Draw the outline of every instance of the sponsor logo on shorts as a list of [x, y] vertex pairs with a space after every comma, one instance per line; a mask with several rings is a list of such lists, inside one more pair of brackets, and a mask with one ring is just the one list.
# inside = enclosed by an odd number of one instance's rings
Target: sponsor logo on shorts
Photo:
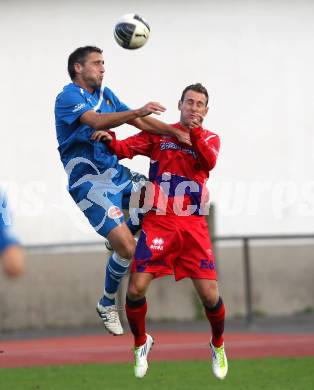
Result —
[[119, 207], [115, 206], [111, 206], [108, 211], [108, 217], [112, 219], [119, 219], [123, 214]]
[[200, 261], [200, 268], [202, 269], [206, 269], [215, 270], [215, 264], [213, 260], [203, 259], [201, 260]]
[[163, 244], [164, 244], [164, 240], [161, 238], [160, 238], [157, 237], [152, 240], [152, 244], [150, 245], [150, 249], [152, 249], [162, 251], [164, 249]]

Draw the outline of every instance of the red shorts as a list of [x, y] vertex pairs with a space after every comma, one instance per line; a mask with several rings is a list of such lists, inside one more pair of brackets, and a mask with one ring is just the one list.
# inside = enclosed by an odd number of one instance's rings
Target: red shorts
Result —
[[142, 229], [137, 245], [134, 258], [132, 265], [131, 272], [140, 272], [151, 273], [156, 278], [168, 275], [174, 274], [177, 281], [186, 277], [192, 278], [203, 279], [217, 280], [216, 270], [214, 256], [208, 230], [207, 223], [204, 216], [187, 216], [165, 215], [160, 216], [150, 212], [145, 215], [143, 222]]

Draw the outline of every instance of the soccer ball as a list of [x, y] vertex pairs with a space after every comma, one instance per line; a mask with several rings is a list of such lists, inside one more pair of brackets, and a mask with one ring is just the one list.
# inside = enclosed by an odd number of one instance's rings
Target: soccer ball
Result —
[[114, 29], [114, 36], [117, 43], [122, 47], [126, 49], [136, 49], [142, 47], [147, 41], [149, 37], [150, 33], [150, 27], [139, 15], [135, 14], [126, 14], [121, 17], [118, 21]]

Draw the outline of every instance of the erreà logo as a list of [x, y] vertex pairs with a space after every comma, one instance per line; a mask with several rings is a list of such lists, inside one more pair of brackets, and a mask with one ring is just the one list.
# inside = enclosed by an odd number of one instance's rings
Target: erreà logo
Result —
[[152, 244], [150, 245], [150, 249], [158, 250], [162, 251], [163, 249], [164, 240], [161, 238], [160, 238], [157, 237], [152, 240]]

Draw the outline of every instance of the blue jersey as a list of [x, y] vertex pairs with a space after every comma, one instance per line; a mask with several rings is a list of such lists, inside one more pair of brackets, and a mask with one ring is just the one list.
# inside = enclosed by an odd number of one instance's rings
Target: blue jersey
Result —
[[85, 112], [91, 110], [101, 113], [121, 112], [129, 110], [127, 106], [119, 100], [117, 96], [107, 87], [95, 90], [92, 94], [87, 90], [73, 83], [71, 83], [64, 87], [63, 91], [57, 96], [55, 106], [55, 114], [57, 138], [59, 144], [58, 148], [63, 165], [68, 168], [67, 173], [71, 172], [69, 179], [70, 184], [76, 179], [82, 175], [89, 174], [102, 173], [109, 168], [114, 168], [117, 172], [112, 181], [118, 183], [122, 183], [130, 179], [129, 174], [129, 170], [119, 164], [116, 156], [110, 152], [105, 143], [101, 142], [96, 142], [90, 139], [91, 135], [95, 130], [87, 125], [80, 122], [81, 115]]
[[11, 219], [10, 213], [8, 209], [7, 200], [5, 193], [0, 189], [0, 254], [8, 247], [12, 245], [16, 245], [19, 244], [18, 241], [13, 235], [10, 229]]
[[[93, 94], [73, 83], [72, 83], [64, 87], [63, 91], [56, 98], [55, 110], [56, 128], [60, 156], [69, 178], [69, 192], [76, 204], [84, 213], [90, 223], [99, 234], [106, 237], [110, 231], [124, 221], [123, 208], [129, 208], [129, 204], [131, 193], [140, 187], [140, 183], [145, 179], [142, 175], [134, 173], [119, 163], [116, 155], [109, 151], [105, 143], [91, 140], [91, 136], [95, 130], [87, 125], [80, 122], [80, 117], [84, 112], [92, 110], [101, 113], [122, 112], [130, 109], [119, 100], [109, 88], [96, 89]], [[139, 228], [137, 221], [133, 227]]]

